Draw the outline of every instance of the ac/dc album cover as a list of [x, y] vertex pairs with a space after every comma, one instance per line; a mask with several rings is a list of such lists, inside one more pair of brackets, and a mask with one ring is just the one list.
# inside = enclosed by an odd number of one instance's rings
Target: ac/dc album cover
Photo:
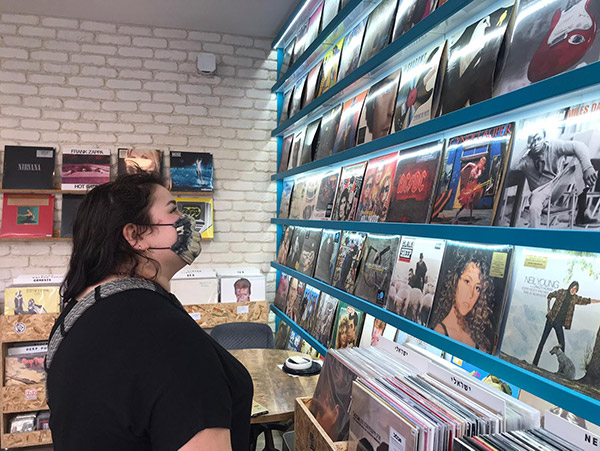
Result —
[[599, 168], [598, 162], [599, 122], [597, 114], [600, 103], [597, 99], [590, 102], [555, 110], [518, 122], [514, 139], [513, 150], [495, 220], [494, 225], [537, 228], [541, 227], [561, 229], [598, 227], [598, 215], [595, 210], [593, 198], [597, 198], [600, 188], [595, 175]]
[[336, 287], [349, 293], [353, 293], [360, 262], [362, 258], [362, 251], [364, 242], [368, 234], [360, 232], [344, 231], [341, 240], [338, 252], [333, 276], [331, 284]]
[[303, 165], [312, 161], [312, 160], [317, 148], [319, 139], [319, 131], [321, 120], [320, 118], [315, 121], [309, 124], [306, 129], [305, 136], [302, 148], [299, 157], [299, 166]]
[[334, 209], [332, 215], [332, 220], [345, 221], [353, 221], [355, 217], [358, 206], [361, 190], [364, 175], [367, 164], [366, 162], [360, 162], [342, 168], [339, 186], [335, 201]]
[[296, 38], [292, 57], [293, 61], [297, 61], [298, 59], [304, 52], [308, 46], [306, 41], [307, 39], [308, 29], [309, 23], [307, 19], [305, 22], [301, 24], [296, 35]]
[[54, 202], [54, 195], [11, 194], [5, 193], [3, 199], [2, 219], [0, 227], [0, 237], [53, 237]]
[[278, 326], [276, 334], [275, 332], [274, 343], [275, 349], [286, 349], [289, 338], [291, 328], [288, 324], [283, 321], [279, 321], [279, 325]]
[[[491, 98], [499, 53], [504, 41], [506, 29], [514, 23], [513, 5], [500, 8], [466, 27], [464, 31], [450, 38], [448, 45], [448, 62], [442, 90], [441, 103], [441, 114], [445, 114], [482, 101]], [[529, 47], [530, 43], [525, 44]]]
[[298, 270], [304, 239], [306, 235], [306, 228], [300, 227], [296, 227], [293, 232], [288, 253], [286, 262], [286, 266], [287, 266], [295, 270]]
[[338, 299], [322, 291], [318, 304], [312, 329], [310, 332], [313, 337], [325, 347], [329, 347], [330, 343], [330, 339], [338, 305]]
[[124, 174], [149, 173], [158, 177], [162, 177], [163, 165], [163, 154], [162, 150], [152, 149], [120, 148], [118, 150], [118, 155], [117, 174], [120, 175]]
[[403, 236], [400, 242], [399, 249], [393, 272], [386, 305], [386, 309], [421, 325], [428, 327], [432, 307], [440, 272], [445, 246], [445, 240]]
[[295, 38], [293, 38], [291, 42], [286, 46], [284, 50], [284, 54], [279, 73], [278, 78], [281, 78], [288, 70], [292, 63], [293, 65], [292, 59], [293, 51], [295, 43]]
[[305, 91], [305, 95], [303, 101], [303, 105], [306, 106], [312, 102], [316, 98], [322, 74], [322, 61], [319, 61], [317, 65], [310, 70], [307, 76]]
[[338, 349], [350, 347], [358, 347], [360, 334], [364, 320], [364, 313], [352, 306], [342, 301], [339, 301], [336, 317], [330, 344], [333, 349]]
[[339, 70], [338, 73], [338, 80], [341, 80], [358, 67], [359, 58], [367, 22], [367, 18], [365, 18], [352, 29], [345, 38], [344, 45], [342, 51]]
[[340, 174], [340, 170], [339, 168], [321, 175], [320, 179], [316, 204], [310, 215], [310, 219], [314, 219], [327, 220], [331, 218], [339, 178]]
[[278, 172], [283, 172], [287, 170], [290, 159], [290, 155], [294, 137], [294, 135], [292, 134], [286, 137], [285, 137], [283, 141], [282, 146], [281, 158]]
[[302, 240], [302, 245], [298, 265], [296, 269], [306, 275], [312, 277], [313, 275], [318, 253], [319, 247], [321, 240], [322, 229], [305, 228], [303, 229], [304, 237]]
[[323, 94], [337, 82], [337, 76], [344, 39], [342, 37], [325, 55], [323, 61], [322, 77], [320, 83], [317, 97]]
[[10, 287], [5, 289], [5, 300], [4, 315], [10, 315], [34, 314], [43, 313], [60, 313], [60, 286], [29, 286], [27, 287]]
[[359, 120], [363, 106], [368, 91], [364, 91], [353, 98], [345, 102], [343, 105], [340, 121], [333, 148], [333, 154], [338, 153], [350, 148], [355, 145]]
[[402, 0], [401, 5], [397, 11], [392, 36], [392, 42], [397, 39], [430, 14], [435, 8], [436, 0]]
[[514, 260], [510, 306], [504, 336], [500, 348], [503, 359], [596, 399], [600, 399], [600, 375], [597, 368], [600, 363], [600, 343], [597, 338], [600, 327], [600, 277], [600, 257], [596, 254], [567, 251], [516, 247]]
[[203, 198], [175, 197], [178, 210], [193, 217], [196, 223], [196, 229], [201, 235], [202, 239], [214, 239], [214, 225], [213, 198]]
[[394, 20], [398, 0], [383, 0], [370, 14], [368, 20], [359, 61], [359, 66], [363, 64], [380, 51], [387, 46], [390, 41], [392, 28]]
[[596, 62], [600, 59], [600, 39], [597, 39], [598, 29], [597, 24], [600, 17], [600, 3], [589, 0], [559, 0], [544, 2], [533, 0], [520, 0], [513, 34], [509, 44], [505, 63], [494, 90], [494, 95], [499, 95], [516, 90], [530, 84], [579, 67]]
[[302, 345], [303, 340], [301, 336], [296, 332], [294, 330], [290, 330], [290, 333], [288, 342], [287, 346], [287, 350], [293, 351], [300, 352]]
[[284, 93], [283, 100], [282, 109], [280, 115], [279, 121], [279, 125], [287, 121], [290, 117], [290, 110], [292, 102], [292, 98], [294, 93], [294, 87], [291, 87], [288, 91]]
[[300, 317], [300, 313], [304, 292], [307, 286], [306, 283], [298, 281], [295, 293], [291, 291], [292, 285], [290, 288], [288, 298], [288, 315], [294, 322], [298, 323]]
[[2, 184], [2, 189], [54, 189], [53, 181], [55, 162], [55, 156], [56, 150], [52, 147], [34, 147], [5, 145]]
[[382, 307], [384, 306], [388, 295], [389, 286], [398, 248], [399, 237], [373, 234], [369, 234], [363, 246], [363, 257], [355, 288], [354, 295]]
[[307, 76], [303, 76], [295, 85], [294, 90], [289, 111], [289, 118], [293, 117], [303, 108], [302, 101], [304, 96], [304, 92]]
[[392, 125], [392, 119], [394, 114], [395, 102], [398, 89], [398, 84], [401, 77], [401, 70], [395, 72], [373, 85], [369, 90], [360, 117], [356, 140], [356, 144], [359, 145], [388, 135]]
[[487, 353], [496, 354], [497, 348], [505, 321], [505, 307], [507, 299], [508, 282], [510, 277], [512, 246], [504, 245], [488, 245], [447, 241], [440, 271], [439, 282], [435, 294], [429, 325], [431, 329]]
[[86, 191], [96, 186], [110, 181], [110, 150], [98, 149], [79, 149], [74, 148], [64, 150], [62, 156], [62, 175], [61, 186], [62, 190], [79, 190]]
[[314, 273], [314, 278], [329, 284], [331, 280], [335, 266], [340, 241], [341, 231], [325, 230], [322, 233], [317, 262]]
[[321, 31], [324, 30], [331, 21], [337, 15], [340, 5], [340, 0], [324, 0], [323, 4], [322, 21]]
[[443, 150], [443, 141], [437, 141], [413, 148], [404, 150], [399, 153], [398, 161], [387, 218], [387, 222], [420, 223], [425, 223], [429, 222], [433, 196]]
[[278, 218], [283, 219], [288, 218], [289, 214], [291, 197], [294, 185], [294, 180], [284, 180], [283, 185], [280, 206]]
[[392, 153], [379, 157], [374, 158], [368, 161], [367, 168], [357, 212], [355, 220], [363, 222], [385, 222], [387, 215], [392, 192], [394, 179], [397, 165], [398, 152], [392, 152]]
[[72, 230], [73, 222], [77, 209], [82, 201], [83, 201], [84, 195], [72, 194], [62, 194], [61, 221], [60, 238], [72, 237]]
[[314, 160], [318, 160], [326, 157], [332, 155], [334, 145], [341, 116], [342, 109], [342, 105], [340, 104], [323, 116], [319, 134], [319, 141], [317, 146]]
[[284, 226], [281, 241], [278, 250], [277, 259], [277, 263], [283, 265], [287, 265], [287, 259], [291, 245], [293, 235], [295, 227], [291, 226]]
[[211, 153], [199, 152], [190, 152], [170, 151], [170, 165], [171, 187], [172, 191], [207, 192], [213, 192], [213, 156]]
[[323, 3], [322, 1], [310, 17], [308, 21], [308, 26], [307, 33], [305, 39], [305, 51], [314, 41], [319, 33], [323, 8]]
[[435, 203], [433, 207], [431, 223], [444, 223], [492, 226], [495, 211], [500, 197], [505, 168], [510, 155], [514, 123], [507, 123], [455, 137], [449, 139], [442, 164]]
[[304, 291], [301, 309], [298, 323], [305, 331], [309, 331], [312, 329], [318, 301], [320, 295], [320, 291], [313, 287], [307, 285]]
[[298, 166], [298, 164], [303, 145], [304, 141], [305, 132], [305, 128], [295, 133], [293, 143], [292, 145], [288, 165], [288, 169], [292, 169]]
[[396, 132], [427, 121], [434, 117], [439, 105], [439, 89], [441, 85], [440, 81], [443, 76], [445, 61], [445, 42], [423, 53], [402, 67], [402, 73], [393, 120], [394, 126], [393, 131]]

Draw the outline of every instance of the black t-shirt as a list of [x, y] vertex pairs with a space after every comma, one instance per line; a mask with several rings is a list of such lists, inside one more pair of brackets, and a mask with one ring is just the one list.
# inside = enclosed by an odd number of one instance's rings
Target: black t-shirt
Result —
[[208, 428], [230, 428], [233, 451], [249, 450], [250, 420], [253, 391], [252, 380], [244, 367], [195, 323], [175, 300], [149, 289], [134, 289], [114, 294], [99, 300], [80, 317], [68, 332], [52, 359], [47, 378], [51, 416], [50, 421], [55, 451], [80, 451], [135, 451], [142, 450], [169, 451], [179, 449], [201, 430]]

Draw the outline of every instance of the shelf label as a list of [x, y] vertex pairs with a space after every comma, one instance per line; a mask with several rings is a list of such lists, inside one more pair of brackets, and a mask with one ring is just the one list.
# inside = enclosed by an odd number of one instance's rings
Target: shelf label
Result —
[[429, 368], [429, 359], [422, 355], [412, 350], [383, 337], [381, 337], [376, 345], [394, 356], [394, 358], [413, 367], [421, 373], [427, 373]]
[[14, 325], [14, 329], [15, 333], [20, 334], [24, 333], [26, 331], [27, 327], [23, 322], [18, 322]]
[[249, 312], [249, 306], [247, 305], [245, 306], [238, 306], [237, 309], [237, 314], [248, 314]]
[[562, 438], [585, 451], [600, 450], [600, 436], [597, 435], [547, 410], [544, 415], [544, 428], [555, 435]]
[[199, 312], [188, 313], [195, 321], [200, 321], [201, 319], [201, 313]]
[[37, 389], [25, 389], [25, 393], [24, 391], [25, 396], [25, 400], [29, 401], [36, 400], [37, 400], [37, 393], [38, 393]]

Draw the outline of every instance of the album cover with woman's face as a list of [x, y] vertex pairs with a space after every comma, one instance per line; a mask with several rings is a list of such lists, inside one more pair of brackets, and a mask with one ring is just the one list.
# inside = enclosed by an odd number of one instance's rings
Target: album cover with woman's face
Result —
[[374, 158], [368, 161], [359, 204], [356, 216], [356, 220], [363, 222], [385, 222], [387, 215], [393, 187], [394, 178], [397, 165], [398, 151], [383, 156]]
[[325, 55], [323, 61], [322, 75], [317, 96], [321, 96], [336, 83], [342, 49], [344, 42], [344, 38], [341, 38]]
[[395, 72], [373, 85], [369, 90], [360, 117], [356, 139], [356, 144], [359, 145], [388, 135], [391, 129], [399, 80], [401, 77], [401, 70]]
[[322, 229], [305, 228], [304, 231], [304, 236], [297, 270], [311, 277], [312, 277], [317, 258], [321, 239]]
[[343, 46], [338, 75], [338, 80], [341, 80], [358, 67], [359, 58], [367, 22], [367, 18], [365, 18], [352, 29], [345, 38], [344, 46]]
[[327, 230], [323, 230], [314, 275], [315, 278], [329, 284], [335, 267], [335, 263], [340, 242], [341, 232], [339, 231]]
[[366, 313], [360, 340], [359, 347], [376, 346], [382, 337], [392, 341], [395, 339], [398, 329]]
[[343, 167], [342, 170], [334, 207], [332, 215], [332, 220], [345, 221], [353, 221], [355, 217], [358, 206], [361, 190], [364, 175], [367, 164], [366, 162], [363, 162]]
[[342, 109], [342, 105], [340, 104], [324, 115], [321, 122], [319, 137], [319, 141], [317, 146], [314, 161], [318, 160], [326, 157], [332, 155], [337, 132], [340, 121]]
[[402, 0], [396, 12], [395, 21], [392, 36], [392, 42], [397, 39], [430, 14], [435, 9], [435, 0]]
[[284, 265], [288, 264], [287, 263], [287, 258], [291, 244], [292, 239], [294, 231], [294, 226], [284, 226], [283, 231], [282, 237], [278, 251], [277, 263]]
[[398, 255], [394, 267], [386, 305], [386, 309], [421, 325], [428, 326], [445, 248], [445, 240], [403, 236], [400, 242]]
[[285, 312], [287, 305], [287, 298], [289, 290], [290, 280], [290, 276], [286, 274], [282, 273], [281, 274], [276, 294], [274, 301], [274, 305], [278, 308], [283, 312]]
[[435, 294], [429, 325], [435, 331], [487, 353], [495, 354], [504, 325], [507, 287], [510, 276], [511, 260], [513, 247], [508, 245], [488, 245], [448, 241], [441, 267], [439, 281]]
[[322, 73], [321, 71], [323, 63], [321, 60], [317, 65], [310, 70], [307, 77], [304, 100], [303, 103], [305, 107], [312, 102], [316, 98]]
[[324, 346], [328, 348], [330, 343], [330, 339], [333, 325], [335, 319], [338, 303], [338, 299], [322, 291], [317, 308], [315, 319], [313, 323], [313, 327], [310, 332], [315, 339]]
[[359, 119], [367, 93], [367, 91], [365, 91], [347, 101], [343, 105], [340, 121], [333, 148], [333, 154], [338, 153], [350, 148], [355, 145]]
[[364, 313], [352, 306], [342, 301], [339, 301], [331, 342], [331, 348], [338, 349], [350, 347], [358, 347], [359, 343], [360, 333], [362, 329], [364, 318]]
[[370, 13], [366, 29], [363, 44], [359, 61], [359, 66], [363, 64], [380, 51], [387, 46], [390, 41], [392, 28], [394, 20], [398, 0], [384, 0]]
[[364, 242], [366, 238], [366, 234], [361, 232], [344, 231], [342, 236], [332, 280], [332, 285], [349, 293], [353, 293], [360, 262], [362, 257], [362, 250]]
[[438, 141], [413, 148], [402, 150], [399, 154], [387, 219], [386, 222], [417, 223], [429, 223], [432, 202], [443, 150], [443, 141]]

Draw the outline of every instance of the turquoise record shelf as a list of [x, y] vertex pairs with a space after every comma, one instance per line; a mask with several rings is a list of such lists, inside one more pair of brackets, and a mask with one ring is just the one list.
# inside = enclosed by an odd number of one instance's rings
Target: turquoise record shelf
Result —
[[[413, 145], [445, 138], [456, 130], [467, 126], [479, 129], [514, 120], [523, 114], [532, 115], [559, 102], [580, 102], [582, 97], [596, 95], [600, 81], [600, 61], [570, 71], [506, 94], [476, 104], [331, 156], [271, 176], [277, 183], [277, 209], [280, 204], [283, 180], [296, 178], [328, 168], [365, 160], [373, 156]], [[497, 5], [509, 3], [498, 0], [450, 0], [398, 39], [386, 47], [272, 131], [272, 136], [277, 138], [278, 164], [281, 158], [283, 137], [300, 129], [333, 107], [362, 91], [395, 70], [414, 53], [425, 48], [475, 16]], [[283, 272], [335, 297], [401, 330], [514, 384], [595, 424], [600, 424], [600, 401], [584, 395], [494, 356], [482, 352], [410, 321], [378, 306], [274, 262], [270, 264], [279, 275]], [[600, 239], [597, 230], [561, 230], [428, 224], [368, 223], [286, 219], [272, 218], [271, 223], [277, 226], [277, 238], [280, 243], [283, 225], [414, 236], [473, 242], [503, 244], [600, 253]], [[346, 34], [378, 4], [379, 0], [351, 0], [289, 69], [278, 78], [271, 91], [277, 94], [278, 118], [283, 104], [283, 93], [311, 70], [338, 39]], [[325, 354], [327, 350], [273, 304], [271, 308], [279, 320], [287, 324], [321, 354]], [[294, 37], [286, 25], [272, 44], [278, 51], [278, 60], [281, 65], [284, 47]], [[303, 12], [295, 22], [298, 26], [319, 4], [313, 0], [300, 1], [297, 11]], [[294, 14], [287, 23], [292, 24], [295, 18]]]

